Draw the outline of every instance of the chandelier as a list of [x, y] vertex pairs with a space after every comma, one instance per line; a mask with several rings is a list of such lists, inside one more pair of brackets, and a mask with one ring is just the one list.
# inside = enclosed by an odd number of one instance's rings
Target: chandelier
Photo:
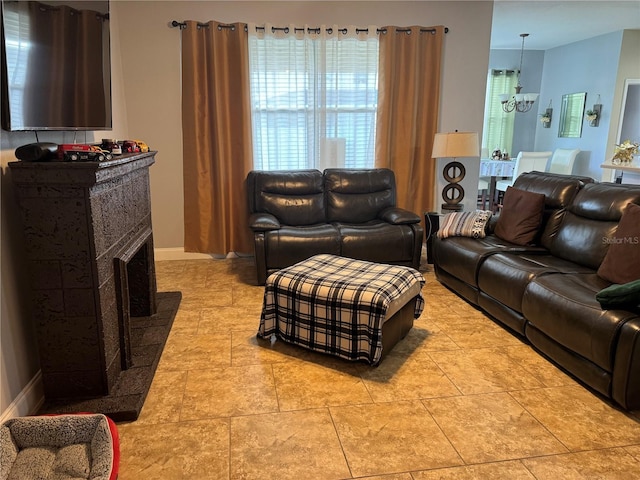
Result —
[[516, 93], [510, 99], [508, 94], [500, 94], [500, 100], [502, 105], [502, 109], [507, 113], [514, 111], [523, 113], [530, 111], [539, 94], [537, 93], [520, 93], [522, 88], [520, 81], [520, 77], [522, 70], [523, 55], [525, 38], [530, 35], [527, 33], [523, 33], [519, 35], [522, 37], [522, 43], [520, 61], [520, 67], [517, 76], [518, 82], [515, 88]]

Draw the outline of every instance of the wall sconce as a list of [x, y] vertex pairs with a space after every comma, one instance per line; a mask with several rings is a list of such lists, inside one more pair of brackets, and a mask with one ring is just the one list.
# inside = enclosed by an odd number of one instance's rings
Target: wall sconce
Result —
[[553, 113], [552, 104], [552, 100], [550, 100], [549, 103], [548, 107], [546, 108], [545, 112], [540, 114], [540, 121], [542, 124], [543, 128], [550, 128], [552, 117], [552, 111]]
[[551, 107], [551, 100], [548, 109], [547, 107], [544, 113], [540, 114], [540, 120], [542, 124], [543, 128], [550, 128], [552, 118], [552, 114], [553, 110]]
[[590, 109], [585, 112], [585, 116], [588, 122], [589, 126], [596, 127], [599, 125], [600, 115], [601, 115], [602, 105], [598, 103], [594, 104], [592, 109]]

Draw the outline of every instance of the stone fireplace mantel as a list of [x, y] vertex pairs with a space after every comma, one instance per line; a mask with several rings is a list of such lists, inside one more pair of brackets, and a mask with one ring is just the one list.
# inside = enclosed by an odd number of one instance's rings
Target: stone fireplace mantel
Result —
[[130, 316], [152, 316], [156, 310], [156, 283], [153, 250], [149, 177], [149, 168], [155, 161], [155, 152], [122, 155], [107, 162], [13, 162], [9, 164], [11, 177], [16, 189], [24, 227], [24, 242], [32, 289], [32, 311], [37, 334], [41, 368], [46, 399], [89, 398], [110, 394], [123, 371], [131, 367], [130, 336]]

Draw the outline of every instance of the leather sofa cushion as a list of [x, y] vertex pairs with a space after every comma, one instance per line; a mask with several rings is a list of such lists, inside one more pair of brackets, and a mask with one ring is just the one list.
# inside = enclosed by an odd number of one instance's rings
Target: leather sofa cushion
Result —
[[597, 270], [606, 253], [606, 245], [603, 239], [610, 238], [615, 231], [617, 222], [609, 221], [601, 221], [578, 216], [567, 210], [562, 219], [561, 224], [552, 241], [549, 249], [552, 254], [560, 258]]
[[324, 173], [325, 182], [324, 187], [326, 193], [327, 209], [327, 221], [334, 222], [363, 223], [376, 219], [379, 213], [386, 208], [396, 206], [395, 177], [393, 171], [386, 169], [359, 170], [355, 169], [326, 169]]
[[504, 241], [493, 234], [482, 239], [476, 239], [468, 237], [460, 237], [441, 239], [437, 237], [433, 239], [434, 262], [440, 269], [470, 285], [477, 287], [477, 272], [482, 262], [488, 257], [497, 253], [510, 251], [523, 252], [528, 250], [544, 252], [545, 250], [539, 247], [519, 246]]
[[592, 270], [556, 257], [546, 254], [507, 254], [501, 253], [487, 257], [480, 266], [477, 281], [479, 289], [492, 298], [506, 305], [516, 312], [523, 313], [522, 301], [527, 285], [534, 279], [541, 275], [560, 272], [571, 273], [592, 273]]
[[597, 270], [605, 257], [609, 246], [604, 239], [613, 238], [623, 211], [628, 203], [640, 203], [640, 186], [601, 183], [599, 184], [587, 184], [577, 195], [575, 200], [566, 210], [555, 233], [549, 243], [549, 250], [554, 255], [587, 267]]
[[618, 222], [621, 218], [624, 210], [629, 203], [633, 203], [640, 204], [640, 185], [617, 184], [611, 183], [587, 184], [577, 195], [575, 201], [568, 208], [571, 212], [581, 217], [604, 221], [613, 221]]
[[617, 228], [614, 236], [609, 239], [610, 244], [604, 259], [597, 272], [599, 276], [613, 283], [624, 284], [640, 278], [640, 206], [630, 202], [625, 208]]
[[340, 255], [340, 234], [336, 226], [329, 224], [321, 224], [310, 226], [284, 226], [278, 230], [265, 232], [267, 263], [269, 269], [280, 269], [309, 258], [309, 252]]
[[606, 281], [593, 274], [551, 274], [538, 277], [531, 282], [527, 288], [523, 300], [523, 312], [529, 323], [554, 341], [597, 365], [608, 372], [612, 371], [619, 329], [624, 322], [637, 316], [634, 313], [622, 310], [602, 310], [596, 299], [596, 293], [609, 285]]
[[589, 177], [569, 176], [544, 172], [526, 172], [517, 177], [513, 187], [522, 190], [545, 194], [545, 208], [549, 210], [555, 210], [565, 208], [570, 205], [578, 192], [585, 184], [593, 183], [593, 179]]
[[324, 187], [322, 173], [317, 170], [297, 170], [295, 171], [251, 171], [247, 178], [247, 186], [249, 194], [250, 212], [265, 212], [273, 215], [284, 225], [311, 225], [326, 222], [324, 199]]
[[593, 183], [593, 179], [588, 177], [562, 175], [545, 172], [533, 172], [522, 173], [513, 184], [514, 188], [527, 191], [545, 194], [545, 206], [542, 223], [543, 232], [536, 242], [548, 249], [564, 214], [564, 209], [569, 206], [579, 191], [585, 184]]
[[505, 240], [518, 245], [525, 245], [533, 243], [539, 231], [542, 222], [545, 203], [545, 195], [538, 193], [526, 191], [511, 187], [508, 187], [504, 195], [503, 206], [495, 227], [495, 235]]
[[413, 242], [406, 240], [412, 238], [415, 234], [410, 225], [392, 225], [382, 221], [375, 220], [361, 224], [335, 224], [339, 230], [342, 241], [341, 256], [356, 259], [365, 259], [369, 261], [384, 263], [393, 262], [410, 263], [413, 256]]

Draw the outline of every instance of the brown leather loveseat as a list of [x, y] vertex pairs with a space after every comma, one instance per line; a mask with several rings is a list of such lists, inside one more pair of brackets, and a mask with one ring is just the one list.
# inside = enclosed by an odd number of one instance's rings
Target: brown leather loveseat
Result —
[[640, 259], [640, 215], [640, 186], [593, 182], [590, 178], [531, 172], [519, 176], [514, 185], [515, 189], [544, 194], [544, 211], [542, 223], [532, 244], [518, 245], [504, 240], [492, 233], [484, 238], [457, 237], [433, 238], [433, 255], [435, 271], [439, 281], [487, 313], [498, 322], [528, 342], [536, 349], [585, 384], [628, 410], [640, 409], [640, 309], [640, 295], [633, 297], [631, 304], [604, 308], [595, 295], [616, 283], [606, 279], [606, 271], [618, 250], [613, 250], [615, 244], [626, 244], [631, 278], [640, 279], [640, 272], [632, 257]]
[[418, 215], [396, 206], [396, 185], [393, 170], [382, 169], [343, 169], [276, 171], [252, 171], [247, 176], [247, 189], [250, 215], [249, 226], [253, 230], [258, 282], [262, 286], [269, 274], [320, 253], [327, 253], [362, 260], [408, 266], [418, 269], [423, 241], [423, 229]]

